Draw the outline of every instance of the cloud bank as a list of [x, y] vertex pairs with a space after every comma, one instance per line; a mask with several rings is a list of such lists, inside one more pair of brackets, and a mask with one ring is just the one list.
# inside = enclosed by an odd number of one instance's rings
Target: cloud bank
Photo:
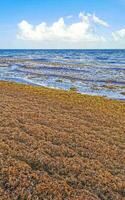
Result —
[[35, 26], [27, 21], [28, 20], [22, 20], [18, 25], [18, 30], [17, 37], [22, 44], [22, 45], [27, 46], [34, 48], [89, 48], [124, 48], [125, 46], [125, 28], [112, 32], [111, 30], [112, 28], [109, 24], [109, 23], [94, 14], [80, 12], [77, 18], [77, 20], [75, 17], [71, 15], [64, 17], [59, 18], [58, 20], [49, 25], [45, 22], [43, 22]]
[[125, 40], [125, 28], [122, 29], [114, 32], [113, 31], [112, 35], [115, 41]]
[[109, 28], [109, 24], [105, 21], [101, 19], [94, 14], [86, 13], [88, 14], [82, 13], [80, 13], [78, 17], [78, 18], [77, 22], [71, 23], [70, 24], [65, 22], [64, 18], [62, 17], [55, 22], [50, 25], [49, 26], [46, 22], [42, 22], [42, 23], [35, 26], [34, 26], [27, 21], [25, 20], [21, 21], [18, 25], [19, 30], [17, 35], [18, 39], [27, 40], [37, 42], [41, 42], [41, 43], [46, 41], [49, 42], [55, 42], [59, 41], [63, 43], [75, 43], [80, 44], [78, 43], [100, 42], [104, 42], [106, 41], [105, 37], [101, 34], [99, 30], [103, 28]]

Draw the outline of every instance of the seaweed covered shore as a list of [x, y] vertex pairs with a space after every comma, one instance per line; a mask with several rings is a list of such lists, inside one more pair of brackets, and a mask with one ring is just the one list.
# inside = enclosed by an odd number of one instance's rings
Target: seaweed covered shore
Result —
[[104, 98], [78, 94], [74, 91], [63, 91], [45, 88], [5, 82], [0, 82], [0, 200], [52, 200], [100, 200], [121, 200], [125, 199], [125, 101], [109, 100]]

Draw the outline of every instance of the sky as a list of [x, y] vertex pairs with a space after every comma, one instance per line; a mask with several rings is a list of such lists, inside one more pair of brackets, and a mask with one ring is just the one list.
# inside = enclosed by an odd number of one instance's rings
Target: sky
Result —
[[72, 49], [77, 48], [77, 49], [120, 48], [125, 48], [125, 0], [59, 0], [16, 0], [0, 0], [0, 48], [9, 49], [31, 48], [42, 49], [61, 49], [59, 48], [67, 49], [71, 48]]

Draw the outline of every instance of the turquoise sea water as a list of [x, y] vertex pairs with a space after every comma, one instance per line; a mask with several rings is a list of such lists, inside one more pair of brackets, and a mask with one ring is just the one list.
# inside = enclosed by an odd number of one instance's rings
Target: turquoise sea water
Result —
[[105, 96], [109, 98], [121, 99], [125, 100], [125, 50], [0, 50], [0, 80], [5, 80], [24, 83], [55, 88], [64, 89], [66, 90], [75, 89], [80, 93], [95, 95]]

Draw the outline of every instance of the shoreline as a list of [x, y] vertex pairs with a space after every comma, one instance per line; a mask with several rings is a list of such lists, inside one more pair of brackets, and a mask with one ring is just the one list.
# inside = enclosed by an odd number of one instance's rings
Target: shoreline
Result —
[[27, 82], [18, 82], [6, 80], [0, 80], [0, 84], [13, 85], [23, 86], [28, 89], [28, 87], [34, 89], [32, 88], [37, 89], [45, 89], [47, 90], [48, 88], [48, 92], [52, 90], [54, 91], [54, 89], [56, 93], [56, 90], [58, 94], [58, 92], [71, 93], [81, 96], [85, 97], [84, 96], [99, 98], [100, 98], [113, 101], [123, 102], [124, 104], [125, 100], [124, 99], [120, 99], [112, 98], [105, 96], [97, 95], [95, 94], [81, 93], [76, 90], [75, 87], [72, 87], [68, 90], [66, 90], [58, 88], [44, 86], [33, 83]]
[[0, 181], [0, 200], [23, 199], [51, 199], [58, 200], [64, 199], [75, 200], [79, 199], [92, 200], [107, 199], [122, 200], [124, 197], [125, 181], [125, 169], [124, 171], [125, 162], [125, 105], [124, 101], [108, 99], [103, 97], [79, 94], [74, 91], [66, 91], [22, 84], [3, 81], [0, 81]]

